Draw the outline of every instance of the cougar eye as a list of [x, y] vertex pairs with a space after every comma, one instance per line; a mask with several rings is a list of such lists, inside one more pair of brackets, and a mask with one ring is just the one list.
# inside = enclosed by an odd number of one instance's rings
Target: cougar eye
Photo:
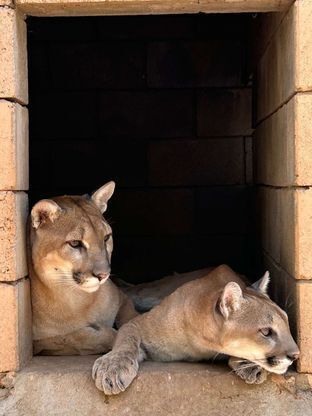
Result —
[[273, 332], [271, 328], [264, 328], [260, 329], [261, 334], [266, 337], [268, 337], [272, 336]]
[[83, 245], [82, 241], [78, 240], [71, 240], [67, 242], [72, 248], [79, 248], [83, 247]]
[[113, 234], [107, 234], [104, 238], [104, 242], [107, 242], [112, 235]]

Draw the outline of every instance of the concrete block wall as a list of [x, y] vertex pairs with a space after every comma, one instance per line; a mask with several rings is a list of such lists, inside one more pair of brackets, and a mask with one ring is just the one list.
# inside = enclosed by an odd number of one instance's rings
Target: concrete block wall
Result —
[[26, 30], [25, 17], [14, 9], [10, 1], [1, 1], [0, 6], [0, 143], [1, 147], [0, 156], [0, 311], [0, 372], [13, 371], [17, 370], [27, 362], [32, 355], [31, 336], [31, 320], [29, 282], [27, 278], [25, 235], [26, 220], [28, 209], [28, 200], [26, 192], [28, 188], [28, 111], [26, 106], [28, 102], [27, 58], [26, 43]]
[[267, 33], [266, 37], [261, 39], [256, 37], [255, 41], [257, 45], [254, 56], [257, 75], [256, 128], [254, 135], [255, 167], [255, 179], [258, 189], [258, 215], [262, 220], [259, 227], [266, 266], [272, 271], [274, 296], [289, 312], [293, 327], [297, 332], [298, 341], [301, 352], [301, 358], [297, 369], [302, 372], [312, 372], [312, 341], [311, 324], [312, 310], [311, 306], [312, 292], [312, 218], [311, 214], [312, 192], [312, 141], [311, 137], [312, 93], [312, 37], [311, 33], [312, 17], [312, 3], [308, 0], [297, 0], [288, 11], [275, 15], [259, 16], [258, 34]]
[[112, 218], [115, 240], [113, 271], [126, 279], [136, 281], [158, 278], [164, 273], [187, 270], [225, 262], [246, 273], [254, 265], [252, 225], [252, 182], [251, 133], [252, 94], [246, 71], [247, 28], [252, 17], [245, 15], [184, 15], [178, 16], [141, 16], [62, 19], [29, 19], [30, 110], [31, 114], [30, 137], [31, 199], [36, 199], [62, 193], [86, 193], [111, 178], [117, 181], [117, 191], [110, 204], [108, 218]]

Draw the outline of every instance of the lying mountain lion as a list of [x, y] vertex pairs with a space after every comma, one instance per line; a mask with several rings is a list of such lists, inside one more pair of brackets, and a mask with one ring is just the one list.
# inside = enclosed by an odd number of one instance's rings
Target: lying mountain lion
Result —
[[174, 361], [178, 360], [195, 361], [211, 358], [219, 353], [229, 356], [229, 366], [248, 383], [261, 383], [266, 377], [266, 371], [283, 374], [289, 366], [299, 355], [299, 350], [291, 335], [286, 313], [270, 300], [266, 293], [269, 277], [268, 273], [252, 287], [247, 287], [239, 276], [226, 266], [222, 265], [216, 268], [205, 276], [185, 284], [175, 291], [150, 311], [133, 319], [119, 329], [113, 350], [95, 361], [92, 375], [97, 387], [106, 394], [117, 394], [126, 389], [137, 375], [140, 362], [145, 359], [161, 361]]
[[113, 328], [114, 324], [118, 327], [132, 318], [137, 314], [130, 299], [113, 284], [109, 278], [110, 272], [110, 263], [113, 246], [112, 229], [101, 214], [106, 211], [107, 203], [114, 191], [115, 182], [109, 182], [98, 190], [91, 196], [65, 196], [42, 200], [35, 204], [30, 215], [29, 228], [28, 261], [32, 295], [34, 352], [48, 355], [87, 354], [104, 353], [112, 348], [116, 332]]

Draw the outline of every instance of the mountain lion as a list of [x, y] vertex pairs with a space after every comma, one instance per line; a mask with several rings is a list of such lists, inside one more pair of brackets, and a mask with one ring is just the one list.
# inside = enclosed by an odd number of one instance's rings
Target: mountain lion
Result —
[[110, 181], [91, 196], [65, 196], [42, 200], [35, 204], [31, 211], [29, 223], [28, 261], [32, 296], [34, 352], [48, 355], [87, 354], [103, 353], [109, 351], [113, 344], [116, 332], [113, 325], [119, 326], [132, 318], [137, 314], [130, 299], [109, 280], [111, 255], [113, 248], [112, 228], [101, 214], [106, 211], [107, 203], [114, 191], [115, 183]]
[[251, 287], [247, 287], [240, 277], [227, 266], [222, 265], [209, 272], [203, 277], [185, 284], [176, 290], [150, 311], [135, 318], [120, 328], [112, 351], [96, 360], [93, 369], [92, 375], [97, 387], [106, 394], [117, 394], [125, 390], [137, 375], [139, 363], [145, 359], [160, 361], [197, 361], [211, 358], [220, 353], [230, 357], [229, 366], [248, 383], [261, 383], [266, 377], [266, 371], [283, 374], [289, 366], [299, 355], [299, 350], [290, 333], [287, 314], [268, 298], [266, 293], [269, 277], [268, 273], [259, 281]]

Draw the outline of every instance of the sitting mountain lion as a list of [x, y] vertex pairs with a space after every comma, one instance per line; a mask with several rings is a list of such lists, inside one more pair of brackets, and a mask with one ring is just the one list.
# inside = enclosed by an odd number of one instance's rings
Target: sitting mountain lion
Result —
[[92, 374], [97, 387], [106, 394], [118, 394], [126, 389], [138, 373], [139, 362], [148, 359], [160, 361], [174, 361], [178, 360], [195, 361], [212, 358], [219, 353], [229, 356], [229, 366], [248, 383], [261, 383], [266, 377], [266, 371], [281, 374], [285, 373], [290, 364], [299, 357], [299, 350], [291, 335], [286, 313], [270, 300], [266, 293], [269, 277], [268, 271], [262, 279], [251, 287], [247, 287], [240, 277], [227, 266], [222, 265], [213, 270], [205, 276], [185, 284], [176, 290], [150, 311], [133, 319], [119, 329], [113, 350], [95, 361]]
[[112, 230], [101, 214], [106, 211], [108, 201], [112, 195], [115, 187], [114, 182], [109, 182], [98, 190], [91, 196], [65, 196], [42, 200], [35, 204], [30, 215], [29, 228], [28, 261], [32, 295], [34, 352], [48, 355], [87, 354], [104, 353], [112, 348], [116, 332], [113, 328], [114, 324], [118, 326], [126, 322], [137, 314], [130, 299], [109, 280], [111, 255], [113, 247]]

